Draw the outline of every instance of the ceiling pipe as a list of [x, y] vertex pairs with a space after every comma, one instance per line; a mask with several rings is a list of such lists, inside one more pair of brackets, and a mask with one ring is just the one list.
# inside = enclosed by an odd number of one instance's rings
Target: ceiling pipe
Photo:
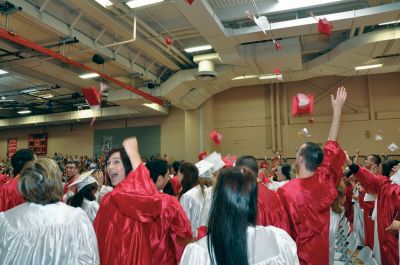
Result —
[[137, 18], [135, 14], [134, 18], [133, 27], [133, 32], [132, 39], [119, 42], [115, 42], [110, 44], [97, 47], [89, 49], [84, 50], [79, 53], [82, 53], [93, 50], [99, 49], [112, 47], [122, 45], [128, 44], [133, 42], [136, 41], [136, 30]]
[[93, 72], [99, 74], [102, 78], [122, 87], [123, 88], [128, 90], [149, 100], [164, 107], [163, 100], [162, 100], [147, 93], [124, 83], [104, 73], [94, 69], [79, 62], [68, 58], [67, 57], [53, 51], [37, 44], [37, 43], [33, 42], [15, 34], [0, 28], [0, 37], [7, 40], [25, 47], [32, 49], [45, 55], [50, 56], [60, 61], [88, 71]]

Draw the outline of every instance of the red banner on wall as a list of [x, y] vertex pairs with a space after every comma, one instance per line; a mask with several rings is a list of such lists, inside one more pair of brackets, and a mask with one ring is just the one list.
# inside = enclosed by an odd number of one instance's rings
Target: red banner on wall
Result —
[[12, 157], [16, 152], [17, 148], [17, 139], [13, 138], [9, 138], [11, 139], [7, 139], [7, 153], [8, 157]]

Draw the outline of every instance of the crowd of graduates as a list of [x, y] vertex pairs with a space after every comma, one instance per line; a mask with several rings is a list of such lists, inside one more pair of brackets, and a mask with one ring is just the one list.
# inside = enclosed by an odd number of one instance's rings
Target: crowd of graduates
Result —
[[0, 175], [0, 264], [184, 264], [246, 265], [251, 264], [335, 264], [335, 234], [346, 221], [357, 236], [359, 245], [372, 248], [375, 260], [382, 265], [399, 265], [398, 214], [400, 206], [400, 174], [398, 160], [381, 161], [380, 156], [370, 155], [363, 166], [350, 158], [337, 142], [342, 108], [347, 96], [346, 89], [341, 86], [331, 100], [333, 112], [332, 123], [327, 140], [322, 148], [309, 141], [298, 147], [293, 171], [290, 165], [278, 162], [269, 173], [251, 154], [240, 157], [233, 163], [228, 163], [216, 151], [195, 163], [174, 161], [170, 166], [167, 159], [156, 158], [144, 162], [139, 153], [139, 142], [135, 137], [125, 138], [121, 148], [111, 150], [104, 160], [87, 162], [83, 170], [79, 161], [71, 159], [38, 158], [28, 149], [20, 149], [11, 157], [12, 175]]

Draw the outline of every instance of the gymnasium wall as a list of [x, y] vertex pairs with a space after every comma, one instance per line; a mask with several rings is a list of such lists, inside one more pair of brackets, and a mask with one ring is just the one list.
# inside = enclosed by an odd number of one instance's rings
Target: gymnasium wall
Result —
[[[330, 102], [330, 94], [335, 92], [337, 86], [344, 85], [348, 90], [348, 101], [343, 110], [339, 142], [343, 147], [353, 154], [358, 147], [362, 154], [375, 153], [391, 153], [386, 148], [392, 141], [400, 146], [400, 73], [391, 73], [378, 75], [347, 77], [319, 77], [304, 81], [266, 85], [235, 87], [213, 96], [195, 111], [185, 111], [173, 108], [168, 116], [151, 117], [97, 122], [92, 130], [87, 123], [31, 128], [0, 130], [0, 158], [6, 155], [6, 137], [18, 137], [18, 148], [27, 147], [27, 134], [45, 132], [49, 133], [48, 148], [48, 155], [53, 156], [54, 152], [60, 152], [64, 154], [91, 155], [94, 149], [94, 130], [160, 125], [160, 154], [168, 154], [171, 159], [183, 159], [195, 161], [200, 150], [216, 150], [225, 154], [251, 154], [259, 158], [271, 154], [271, 150], [282, 150], [284, 156], [294, 156], [296, 148], [305, 141], [313, 141], [321, 144], [327, 139], [332, 113]], [[290, 113], [292, 96], [299, 92], [314, 94], [315, 100], [314, 122], [309, 124], [309, 117], [291, 117]], [[222, 143], [217, 146], [210, 141], [209, 134], [214, 129], [223, 133], [224, 137]], [[312, 135], [308, 138], [298, 137], [298, 131], [306, 127]], [[383, 139], [380, 143], [373, 139], [376, 133], [382, 134]], [[370, 138], [364, 135], [369, 130]]]

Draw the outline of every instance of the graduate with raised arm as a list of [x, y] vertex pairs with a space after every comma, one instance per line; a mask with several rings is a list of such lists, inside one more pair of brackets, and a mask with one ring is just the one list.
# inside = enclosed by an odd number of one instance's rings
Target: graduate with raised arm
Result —
[[136, 137], [132, 137], [124, 140], [123, 144], [124, 148], [112, 150], [106, 161], [106, 170], [111, 183], [114, 189], [104, 197], [94, 222], [94, 226], [98, 239], [101, 264], [113, 265], [136, 264], [175, 264], [179, 263], [183, 250], [187, 242], [193, 239], [190, 224], [176, 200], [173, 208], [168, 202], [174, 200], [161, 195], [154, 184], [146, 167], [141, 161]]
[[347, 157], [347, 163], [355, 176], [360, 182], [367, 192], [372, 194], [377, 195], [377, 226], [379, 243], [381, 260], [380, 259], [380, 264], [389, 265], [399, 265], [399, 244], [396, 235], [385, 230], [385, 229], [389, 227], [395, 219], [399, 217], [398, 213], [400, 209], [400, 186], [392, 181], [388, 176], [375, 175], [368, 170], [367, 168], [356, 165]]
[[297, 177], [286, 184], [277, 191], [287, 211], [291, 228], [291, 235], [295, 239], [301, 264], [310, 264], [314, 265], [329, 264], [329, 238], [330, 216], [330, 209], [337, 196], [337, 187], [343, 175], [342, 170], [342, 166], [345, 161], [345, 155], [336, 141], [339, 129], [340, 119], [342, 108], [347, 96], [346, 89], [343, 87], [338, 88], [336, 97], [331, 96], [331, 102], [333, 110], [333, 119], [329, 134], [328, 141], [325, 143], [323, 151], [316, 143], [307, 142], [300, 147], [296, 155], [296, 165]]

